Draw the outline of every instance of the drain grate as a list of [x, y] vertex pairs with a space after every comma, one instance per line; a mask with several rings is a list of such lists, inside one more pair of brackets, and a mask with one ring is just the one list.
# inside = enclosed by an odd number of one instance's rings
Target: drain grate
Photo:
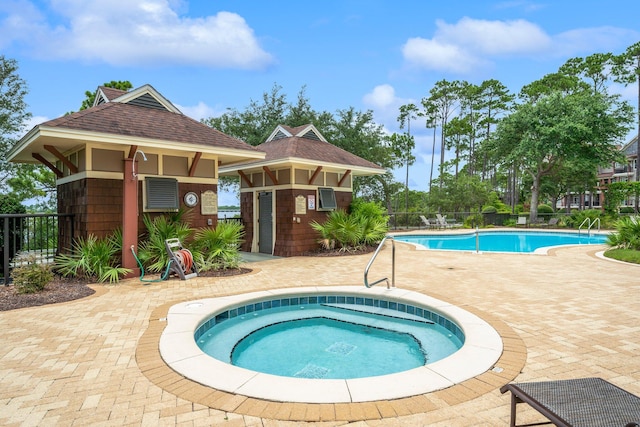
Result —
[[321, 379], [325, 377], [330, 370], [327, 368], [311, 364], [307, 364], [304, 368], [294, 374], [294, 377], [314, 379]]
[[336, 354], [343, 355], [347, 355], [354, 351], [356, 348], [356, 346], [343, 342], [335, 342], [335, 343], [328, 347], [325, 351]]

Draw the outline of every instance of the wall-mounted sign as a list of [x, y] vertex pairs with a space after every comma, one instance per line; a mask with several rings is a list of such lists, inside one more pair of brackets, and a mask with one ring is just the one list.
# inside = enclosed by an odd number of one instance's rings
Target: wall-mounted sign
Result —
[[307, 209], [306, 202], [306, 198], [302, 195], [300, 195], [295, 197], [295, 214], [298, 215], [302, 215], [306, 214]]
[[315, 210], [315, 201], [316, 203], [315, 195], [309, 195], [307, 196], [308, 204], [308, 209], [311, 210]]
[[217, 215], [218, 211], [218, 198], [217, 193], [211, 190], [207, 190], [201, 194], [201, 215]]

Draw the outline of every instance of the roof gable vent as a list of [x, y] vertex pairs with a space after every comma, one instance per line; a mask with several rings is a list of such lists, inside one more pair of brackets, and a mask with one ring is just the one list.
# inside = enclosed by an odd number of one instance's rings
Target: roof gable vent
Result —
[[303, 135], [302, 134], [302, 138], [314, 140], [321, 141], [320, 137], [312, 130], [310, 130]]

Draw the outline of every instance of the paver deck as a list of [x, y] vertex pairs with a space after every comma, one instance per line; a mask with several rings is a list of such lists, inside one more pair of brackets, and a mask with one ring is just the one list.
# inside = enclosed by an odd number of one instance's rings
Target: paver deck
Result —
[[[298, 420], [309, 420], [309, 425], [404, 426], [508, 426], [510, 397], [500, 394], [499, 386], [510, 380], [525, 382], [599, 376], [633, 393], [640, 394], [640, 268], [594, 257], [604, 246], [580, 246], [552, 250], [548, 256], [513, 254], [479, 254], [416, 250], [408, 245], [397, 243], [396, 286], [424, 293], [462, 306], [489, 321], [504, 336], [505, 352], [499, 363], [501, 373], [491, 371], [464, 383], [439, 392], [403, 399], [363, 404], [311, 405], [259, 401], [198, 386], [170, 371], [158, 356], [157, 338], [164, 327], [163, 315], [174, 302], [281, 287], [361, 285], [369, 255], [331, 258], [282, 258], [248, 264], [254, 271], [247, 275], [222, 278], [198, 278], [187, 281], [173, 280], [145, 285], [134, 278], [116, 285], [96, 285], [97, 294], [82, 300], [0, 313], [0, 425], [212, 425], [237, 426], [290, 426], [306, 424]], [[390, 270], [390, 251], [383, 250], [369, 274], [370, 279], [386, 276]], [[539, 413], [522, 409], [518, 414], [519, 423], [541, 421]]]

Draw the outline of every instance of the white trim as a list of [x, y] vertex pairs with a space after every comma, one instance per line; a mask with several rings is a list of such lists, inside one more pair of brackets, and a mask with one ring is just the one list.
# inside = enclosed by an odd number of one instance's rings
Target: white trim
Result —
[[150, 84], [146, 84], [138, 88], [132, 90], [124, 94], [119, 97], [112, 100], [109, 102], [127, 103], [145, 94], [148, 94], [158, 101], [161, 104], [169, 111], [179, 114], [185, 115], [167, 99], [156, 90]]

